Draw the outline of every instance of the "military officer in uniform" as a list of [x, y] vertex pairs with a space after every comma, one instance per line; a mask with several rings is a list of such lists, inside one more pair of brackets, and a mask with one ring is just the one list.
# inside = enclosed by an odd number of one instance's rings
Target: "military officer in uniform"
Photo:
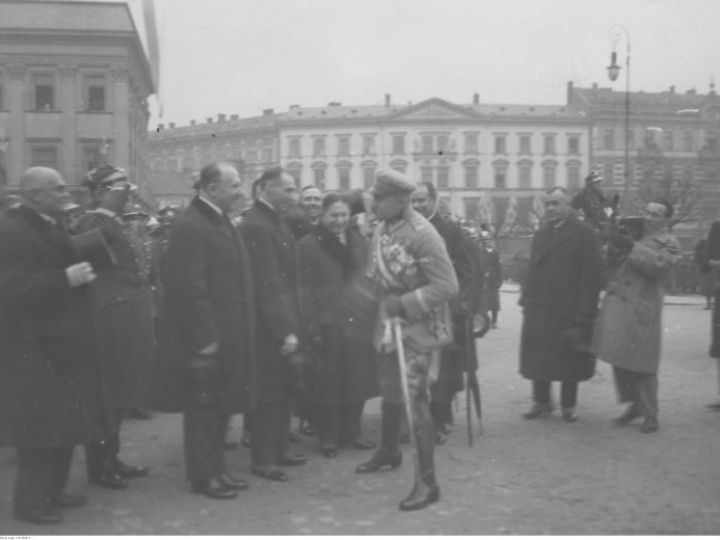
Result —
[[421, 509], [438, 500], [440, 495], [434, 468], [435, 431], [429, 409], [428, 371], [432, 349], [440, 347], [451, 340], [451, 322], [448, 304], [458, 293], [457, 278], [443, 241], [434, 227], [411, 207], [410, 196], [416, 185], [404, 175], [395, 171], [380, 171], [377, 176], [373, 191], [373, 212], [380, 222], [374, 231], [367, 274], [374, 281], [381, 303], [373, 342], [379, 352], [378, 379], [382, 401], [382, 426], [381, 445], [371, 459], [355, 468], [358, 473], [371, 473], [386, 467], [395, 468], [401, 464], [402, 456], [399, 446], [399, 434], [403, 413], [403, 393], [398, 351], [392, 337], [393, 320], [402, 320], [405, 363], [404, 371], [407, 376], [409, 401], [408, 409], [412, 414], [412, 428], [416, 447], [415, 484], [409, 496], [400, 503], [400, 509], [405, 511]]
[[125, 170], [108, 164], [88, 172], [82, 183], [88, 189], [95, 208], [81, 217], [75, 225], [76, 232], [80, 233], [100, 228], [117, 259], [117, 264], [98, 271], [98, 279], [92, 284], [104, 379], [110, 407], [113, 413], [110, 422], [112, 435], [101, 442], [86, 445], [86, 462], [90, 482], [110, 489], [125, 489], [129, 479], [148, 475], [148, 468], [128, 465], [118, 457], [120, 446], [120, 425], [123, 412], [139, 406], [146, 395], [151, 375], [155, 353], [155, 340], [152, 316], [152, 294], [149, 284], [149, 269], [141, 264], [142, 255], [133, 244], [129, 230], [121, 217], [129, 200], [132, 188]]

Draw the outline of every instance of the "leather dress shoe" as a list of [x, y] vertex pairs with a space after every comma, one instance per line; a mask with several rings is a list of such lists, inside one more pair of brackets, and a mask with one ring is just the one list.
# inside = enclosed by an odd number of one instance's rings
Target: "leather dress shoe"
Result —
[[59, 495], [52, 504], [53, 508], [60, 509], [68, 509], [83, 506], [87, 503], [87, 497], [80, 495], [75, 495], [64, 493]]
[[90, 483], [99, 486], [111, 489], [123, 489], [127, 488], [129, 484], [127, 480], [123, 478], [114, 470], [110, 469], [96, 475], [91, 475], [89, 479]]
[[143, 477], [148, 475], [149, 471], [148, 467], [132, 466], [127, 464], [120, 460], [121, 459], [116, 459], [113, 466], [118, 476], [125, 479]]
[[50, 525], [59, 524], [64, 521], [64, 516], [51, 510], [45, 510], [35, 509], [33, 510], [29, 510], [25, 512], [15, 512], [14, 515], [15, 519], [39, 525]]
[[640, 417], [640, 414], [637, 409], [636, 405], [630, 405], [626, 411], [620, 416], [613, 419], [613, 423], [617, 426], [623, 426], [627, 424]]
[[237, 491], [240, 491], [248, 489], [249, 485], [244, 479], [237, 478], [227, 473], [224, 473], [219, 478], [220, 482], [226, 486]]
[[369, 473], [378, 471], [386, 467], [394, 469], [400, 466], [402, 462], [402, 453], [389, 454], [380, 452], [376, 452], [368, 461], [357, 466], [355, 470], [358, 473]]
[[433, 486], [435, 487], [415, 490], [404, 500], [399, 505], [399, 509], [403, 511], [413, 511], [422, 509], [433, 503], [438, 501], [440, 497], [440, 491], [438, 486]]
[[333, 447], [320, 447], [320, 452], [323, 457], [330, 458], [335, 458], [337, 455], [337, 449]]
[[278, 460], [278, 464], [284, 466], [297, 466], [305, 464], [307, 461], [307, 457], [301, 454], [287, 454]]
[[237, 498], [237, 490], [226, 485], [220, 479], [207, 479], [209, 480], [196, 481], [192, 482], [191, 489], [192, 493], [200, 494], [212, 499], [218, 499], [225, 500]]
[[367, 450], [376, 448], [377, 444], [375, 442], [359, 438], [349, 441], [348, 445], [352, 448], [362, 450]]
[[551, 415], [553, 408], [552, 404], [547, 404], [535, 403], [531, 409], [527, 412], [523, 414], [523, 418], [531, 420]]
[[269, 468], [258, 466], [252, 466], [251, 471], [253, 475], [269, 480], [281, 482], [287, 482], [289, 479], [287, 475], [281, 470], [276, 468]]
[[659, 425], [658, 421], [656, 417], [646, 417], [641, 427], [640, 431], [643, 433], [653, 433], [659, 430]]
[[564, 421], [570, 423], [578, 421], [578, 416], [575, 407], [566, 407], [562, 409], [562, 417]]

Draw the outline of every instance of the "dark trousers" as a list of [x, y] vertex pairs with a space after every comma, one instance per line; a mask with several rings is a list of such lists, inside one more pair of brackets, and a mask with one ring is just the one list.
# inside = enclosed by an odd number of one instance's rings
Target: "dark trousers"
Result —
[[657, 373], [644, 373], [636, 372], [613, 366], [614, 379], [620, 402], [622, 403], [631, 402], [642, 416], [655, 418], [658, 414], [658, 380]]
[[17, 448], [18, 468], [14, 493], [14, 513], [20, 515], [25, 514], [32, 510], [47, 510], [51, 508], [53, 503], [64, 491], [68, 482], [74, 447], [70, 446], [57, 447]]
[[346, 403], [324, 404], [318, 408], [318, 425], [320, 446], [324, 448], [336, 448], [338, 444], [345, 444], [360, 438], [361, 434], [361, 429], [360, 425], [364, 402], [353, 402], [351, 403]]
[[216, 412], [186, 412], [183, 416], [185, 464], [187, 479], [192, 482], [216, 478], [225, 473], [224, 446], [229, 423], [230, 414]]
[[[568, 408], [575, 407], [577, 403], [578, 387], [578, 382], [574, 381], [561, 381], [561, 408]], [[541, 404], [550, 404], [552, 400], [551, 395], [551, 385], [552, 381], [533, 381], [533, 398], [536, 403]]]
[[280, 401], [278, 402], [262, 403], [252, 412], [252, 427], [251, 446], [252, 464], [260, 467], [277, 466], [279, 459], [287, 454], [289, 446], [289, 438], [291, 422], [291, 405], [289, 401]]
[[120, 447], [120, 427], [122, 416], [121, 411], [114, 411], [108, 422], [110, 428], [111, 434], [101, 441], [87, 443], [85, 447], [86, 465], [89, 478], [96, 478], [109, 469], [113, 469], [119, 453]]

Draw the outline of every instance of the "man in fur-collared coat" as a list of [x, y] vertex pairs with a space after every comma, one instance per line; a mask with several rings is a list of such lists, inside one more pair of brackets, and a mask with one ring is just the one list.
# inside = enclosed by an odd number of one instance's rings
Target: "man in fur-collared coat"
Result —
[[578, 383], [593, 377], [595, 361], [589, 350], [593, 325], [596, 316], [602, 277], [602, 267], [599, 244], [595, 232], [572, 215], [566, 190], [557, 186], [545, 194], [546, 224], [535, 234], [531, 247], [531, 258], [527, 277], [520, 300], [524, 316], [521, 338], [520, 361], [520, 374], [532, 381], [534, 405], [524, 416], [527, 420], [549, 415], [553, 409], [551, 397], [551, 381], [561, 381], [561, 406], [564, 420], [572, 422], [577, 419], [576, 410]]
[[659, 426], [657, 418], [658, 412], [657, 391], [662, 332], [661, 319], [664, 291], [664, 278], [675, 262], [680, 249], [677, 239], [666, 231], [667, 222], [673, 214], [673, 207], [665, 200], [658, 200], [647, 204], [645, 211], [645, 235], [636, 243], [629, 237], [610, 233], [606, 239], [621, 249], [629, 249], [629, 255], [608, 285], [596, 326], [593, 347], [599, 359], [612, 364], [619, 398], [621, 402], [631, 402], [626, 412], [614, 421], [619, 425], [624, 425], [641, 416], [645, 418], [640, 431], [644, 433], [656, 432]]

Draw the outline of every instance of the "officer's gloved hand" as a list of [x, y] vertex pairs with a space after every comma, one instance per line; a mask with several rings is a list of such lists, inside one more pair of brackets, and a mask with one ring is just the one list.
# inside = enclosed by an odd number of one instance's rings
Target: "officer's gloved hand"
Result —
[[384, 307], [386, 312], [389, 317], [403, 317], [406, 315], [400, 296], [396, 295], [390, 295], [384, 299]]

